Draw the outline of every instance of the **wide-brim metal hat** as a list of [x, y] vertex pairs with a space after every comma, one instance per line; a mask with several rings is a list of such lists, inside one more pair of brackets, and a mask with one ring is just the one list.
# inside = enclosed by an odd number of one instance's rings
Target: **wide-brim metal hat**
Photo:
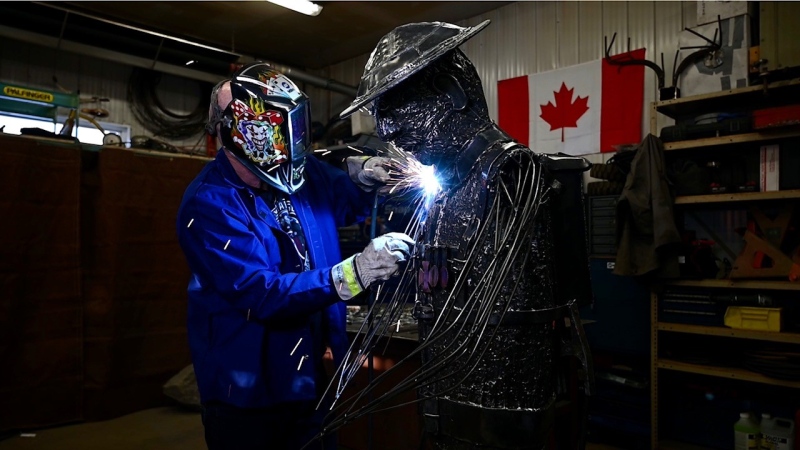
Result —
[[367, 63], [359, 85], [356, 98], [339, 116], [345, 118], [412, 75], [425, 67], [449, 51], [455, 49], [490, 24], [490, 20], [486, 20], [473, 27], [463, 27], [443, 22], [429, 22], [413, 23], [400, 26], [388, 33], [378, 42]]

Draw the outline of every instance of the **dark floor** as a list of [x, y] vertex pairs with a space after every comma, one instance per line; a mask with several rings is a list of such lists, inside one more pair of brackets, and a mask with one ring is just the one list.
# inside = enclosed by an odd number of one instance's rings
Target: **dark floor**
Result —
[[[0, 442], [0, 450], [201, 450], [205, 448], [202, 425], [199, 413], [171, 407], [161, 407], [142, 411], [107, 421], [70, 425], [31, 432], [29, 437], [14, 436]], [[586, 450], [616, 450], [615, 448], [590, 443]]]
[[163, 407], [141, 411], [108, 421], [87, 423], [64, 426], [31, 432], [36, 437], [25, 437], [19, 436], [0, 441], [0, 450], [151, 450], [196, 450], [205, 448], [202, 425], [199, 413], [172, 407]]

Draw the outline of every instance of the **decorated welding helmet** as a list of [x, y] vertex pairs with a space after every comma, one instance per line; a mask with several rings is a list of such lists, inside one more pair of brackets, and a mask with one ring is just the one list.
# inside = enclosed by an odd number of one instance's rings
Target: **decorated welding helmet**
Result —
[[442, 22], [426, 22], [406, 24], [396, 28], [381, 38], [369, 58], [359, 84], [356, 99], [340, 114], [340, 118], [346, 118], [381, 95], [430, 64], [451, 50], [455, 49], [489, 25], [490, 21], [486, 20], [473, 27], [464, 27]]
[[220, 117], [220, 137], [224, 146], [251, 171], [266, 183], [288, 194], [292, 194], [303, 186], [305, 161], [311, 147], [310, 116], [310, 107], [308, 98], [290, 79], [263, 63], [254, 63], [241, 68], [230, 80], [232, 100]]

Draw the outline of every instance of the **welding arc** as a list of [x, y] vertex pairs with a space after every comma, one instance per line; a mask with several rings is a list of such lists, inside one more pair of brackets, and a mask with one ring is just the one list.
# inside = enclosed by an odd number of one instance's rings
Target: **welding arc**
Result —
[[[380, 338], [393, 336], [392, 325], [400, 318], [405, 300], [409, 294], [419, 295], [419, 288], [410, 265], [401, 275], [400, 288], [393, 293], [381, 292], [359, 331], [360, 343], [357, 350], [355, 339], [328, 389], [335, 387], [334, 403], [324, 433], [333, 431], [367, 414], [399, 407], [442, 395], [457, 387], [472, 373], [491, 343], [514, 294], [518, 287], [519, 279], [513, 284], [511, 294], [501, 291], [514, 264], [524, 264], [527, 258], [517, 258], [530, 242], [540, 207], [548, 196], [548, 189], [544, 188], [538, 161], [529, 149], [515, 151], [504, 159], [500, 173], [494, 178], [493, 195], [486, 216], [476, 235], [468, 245], [465, 258], [456, 262], [462, 265], [443, 306], [424, 341], [412, 352], [375, 378], [359, 392], [336, 405], [348, 383], [369, 355], [373, 353]], [[438, 346], [438, 359], [425, 364], [372, 400], [363, 402], [377, 387], [386, 385], [388, 378], [432, 346]], [[490, 264], [473, 286], [462, 308], [455, 308], [456, 297], [466, 286], [475, 259], [485, 257], [486, 248], [492, 253]], [[418, 207], [406, 233], [418, 240], [422, 233], [430, 204], [426, 204], [423, 194], [416, 199]], [[419, 391], [418, 399], [400, 404], [386, 404], [391, 399], [412, 390]], [[456, 383], [447, 389], [436, 391], [435, 384], [446, 379], [455, 379]], [[377, 312], [381, 294], [390, 296], [381, 315]], [[501, 319], [493, 326], [489, 321], [496, 312]], [[397, 166], [408, 166], [414, 163], [406, 157]], [[446, 202], [446, 195], [441, 195], [437, 202]], [[372, 327], [364, 329], [371, 318]], [[457, 339], [448, 338], [455, 331]]]

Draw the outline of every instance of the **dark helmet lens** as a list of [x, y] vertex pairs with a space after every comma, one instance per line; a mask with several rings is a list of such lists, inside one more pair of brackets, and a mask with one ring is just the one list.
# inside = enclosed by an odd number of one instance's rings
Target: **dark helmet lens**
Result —
[[302, 103], [289, 112], [289, 121], [290, 125], [289, 135], [291, 138], [291, 149], [292, 159], [295, 160], [306, 155], [310, 147], [310, 116], [309, 105], [306, 101]]

